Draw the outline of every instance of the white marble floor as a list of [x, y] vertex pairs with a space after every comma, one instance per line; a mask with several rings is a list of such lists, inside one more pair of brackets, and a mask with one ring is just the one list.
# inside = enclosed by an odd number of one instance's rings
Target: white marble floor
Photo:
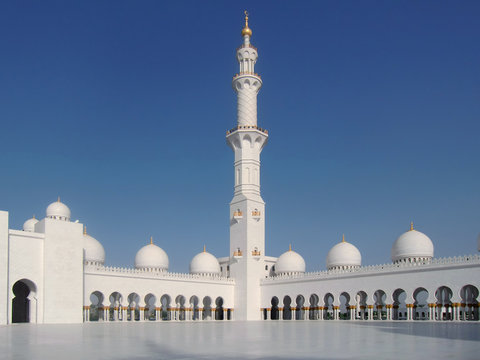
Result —
[[0, 359], [66, 359], [70, 360], [83, 359], [288, 359], [437, 359], [480, 359], [480, 323], [385, 322], [311, 321], [273, 321], [269, 322], [253, 322], [135, 323], [92, 323], [80, 325], [38, 325], [20, 324], [0, 327]]

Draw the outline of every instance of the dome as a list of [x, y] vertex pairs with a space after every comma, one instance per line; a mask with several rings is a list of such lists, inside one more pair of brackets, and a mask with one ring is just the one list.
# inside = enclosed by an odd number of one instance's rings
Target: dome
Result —
[[424, 234], [418, 231], [413, 229], [413, 224], [412, 222], [410, 230], [401, 235], [394, 243], [392, 247], [391, 254], [392, 261], [396, 263], [403, 260], [416, 261], [424, 261], [433, 258], [434, 252], [434, 247], [430, 238]]
[[23, 231], [34, 232], [35, 232], [35, 224], [39, 222], [35, 217], [34, 215], [33, 217], [25, 221], [23, 225]]
[[67, 221], [69, 221], [71, 213], [69, 208], [64, 204], [61, 202], [59, 197], [58, 200], [47, 207], [46, 213], [46, 217], [49, 218], [62, 220]]
[[218, 261], [216, 257], [209, 253], [207, 253], [204, 247], [204, 251], [194, 256], [190, 263], [190, 274], [213, 274], [217, 275], [220, 274], [220, 266]]
[[344, 236], [341, 242], [333, 246], [328, 253], [326, 260], [327, 268], [328, 270], [338, 268], [355, 268], [361, 266], [361, 254], [359, 250], [352, 244], [345, 241]]
[[84, 230], [84, 260], [90, 262], [98, 263], [103, 265], [105, 260], [105, 252], [104, 248], [100, 242], [91, 236], [86, 233], [86, 227]]
[[304, 273], [306, 265], [303, 257], [294, 251], [292, 251], [290, 246], [289, 250], [281, 255], [277, 260], [275, 267], [275, 272], [277, 275], [295, 273]]
[[151, 269], [168, 270], [169, 262], [168, 256], [165, 251], [153, 243], [152, 238], [150, 244], [143, 247], [138, 251], [135, 257], [135, 268], [140, 269], [150, 268]]

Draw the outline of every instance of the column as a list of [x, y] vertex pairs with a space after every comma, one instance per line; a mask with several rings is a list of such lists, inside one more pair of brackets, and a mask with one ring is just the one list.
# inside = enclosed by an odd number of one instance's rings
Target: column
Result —
[[283, 320], [283, 307], [279, 307], [278, 309], [279, 313], [279, 320]]
[[428, 303], [429, 310], [428, 315], [428, 321], [434, 321], [435, 317], [435, 304], [433, 303]]
[[211, 308], [211, 320], [216, 320], [216, 308], [217, 307], [213, 306]]
[[[227, 310], [225, 307], [223, 310], [223, 320], [226, 321], [227, 319]], [[269, 309], [267, 309], [267, 319], [269, 319]]]
[[335, 320], [339, 320], [339, 306], [333, 306], [333, 319]]
[[109, 313], [109, 307], [103, 307], [104, 317], [104, 321], [108, 321], [110, 320]]
[[373, 313], [374, 305], [367, 305], [368, 311], [368, 319], [369, 321], [373, 320]]
[[406, 304], [407, 310], [407, 320], [412, 320], [412, 316], [413, 304]]

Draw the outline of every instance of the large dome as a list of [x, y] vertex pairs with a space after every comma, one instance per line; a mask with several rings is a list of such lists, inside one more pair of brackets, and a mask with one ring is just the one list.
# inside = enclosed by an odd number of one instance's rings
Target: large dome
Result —
[[275, 274], [279, 275], [284, 274], [304, 273], [306, 266], [303, 257], [294, 251], [292, 251], [290, 246], [288, 251], [282, 254], [277, 260], [275, 267]]
[[103, 265], [105, 261], [105, 252], [104, 248], [100, 242], [91, 236], [87, 234], [85, 227], [84, 232], [84, 261], [96, 263]]
[[204, 247], [204, 251], [194, 256], [190, 263], [190, 274], [213, 274], [217, 275], [220, 274], [220, 266], [218, 261], [215, 256], [207, 252]]
[[143, 247], [138, 251], [135, 257], [135, 268], [140, 269], [154, 269], [158, 270], [167, 271], [169, 264], [169, 260], [167, 255], [165, 251], [153, 243], [152, 238], [150, 244]]
[[23, 225], [23, 231], [34, 232], [35, 232], [35, 224], [39, 222], [35, 217], [34, 215], [33, 217], [25, 221]]
[[402, 261], [407, 261], [412, 262], [429, 260], [433, 258], [434, 252], [434, 247], [430, 238], [424, 234], [414, 229], [412, 222], [410, 230], [401, 235], [394, 243], [392, 247], [391, 254], [392, 261], [395, 263]]
[[329, 252], [326, 259], [327, 267], [328, 270], [340, 268], [341, 269], [355, 268], [361, 266], [361, 253], [354, 245], [349, 243], [345, 241], [343, 237], [341, 242], [333, 246]]
[[50, 204], [47, 208], [46, 213], [46, 217], [49, 218], [62, 220], [67, 221], [71, 220], [70, 219], [71, 213], [69, 208], [64, 204], [60, 202], [60, 198], [55, 202]]

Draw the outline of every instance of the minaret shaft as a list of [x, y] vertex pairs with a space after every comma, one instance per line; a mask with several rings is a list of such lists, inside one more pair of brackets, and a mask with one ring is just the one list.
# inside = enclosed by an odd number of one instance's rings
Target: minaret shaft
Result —
[[264, 273], [264, 265], [262, 260], [265, 253], [265, 205], [260, 192], [260, 154], [268, 139], [268, 133], [257, 126], [257, 95], [262, 85], [262, 81], [259, 75], [255, 73], [254, 67], [258, 57], [257, 49], [249, 43], [252, 32], [248, 27], [248, 16], [245, 26], [242, 31], [243, 43], [237, 50], [237, 59], [239, 63], [240, 72], [233, 78], [232, 85], [237, 94], [238, 111], [237, 116], [237, 127], [227, 133], [227, 142], [234, 152], [235, 157], [234, 166], [234, 196], [230, 204], [230, 273], [236, 280], [235, 301], [236, 320], [259, 320], [260, 294], [259, 279]]

